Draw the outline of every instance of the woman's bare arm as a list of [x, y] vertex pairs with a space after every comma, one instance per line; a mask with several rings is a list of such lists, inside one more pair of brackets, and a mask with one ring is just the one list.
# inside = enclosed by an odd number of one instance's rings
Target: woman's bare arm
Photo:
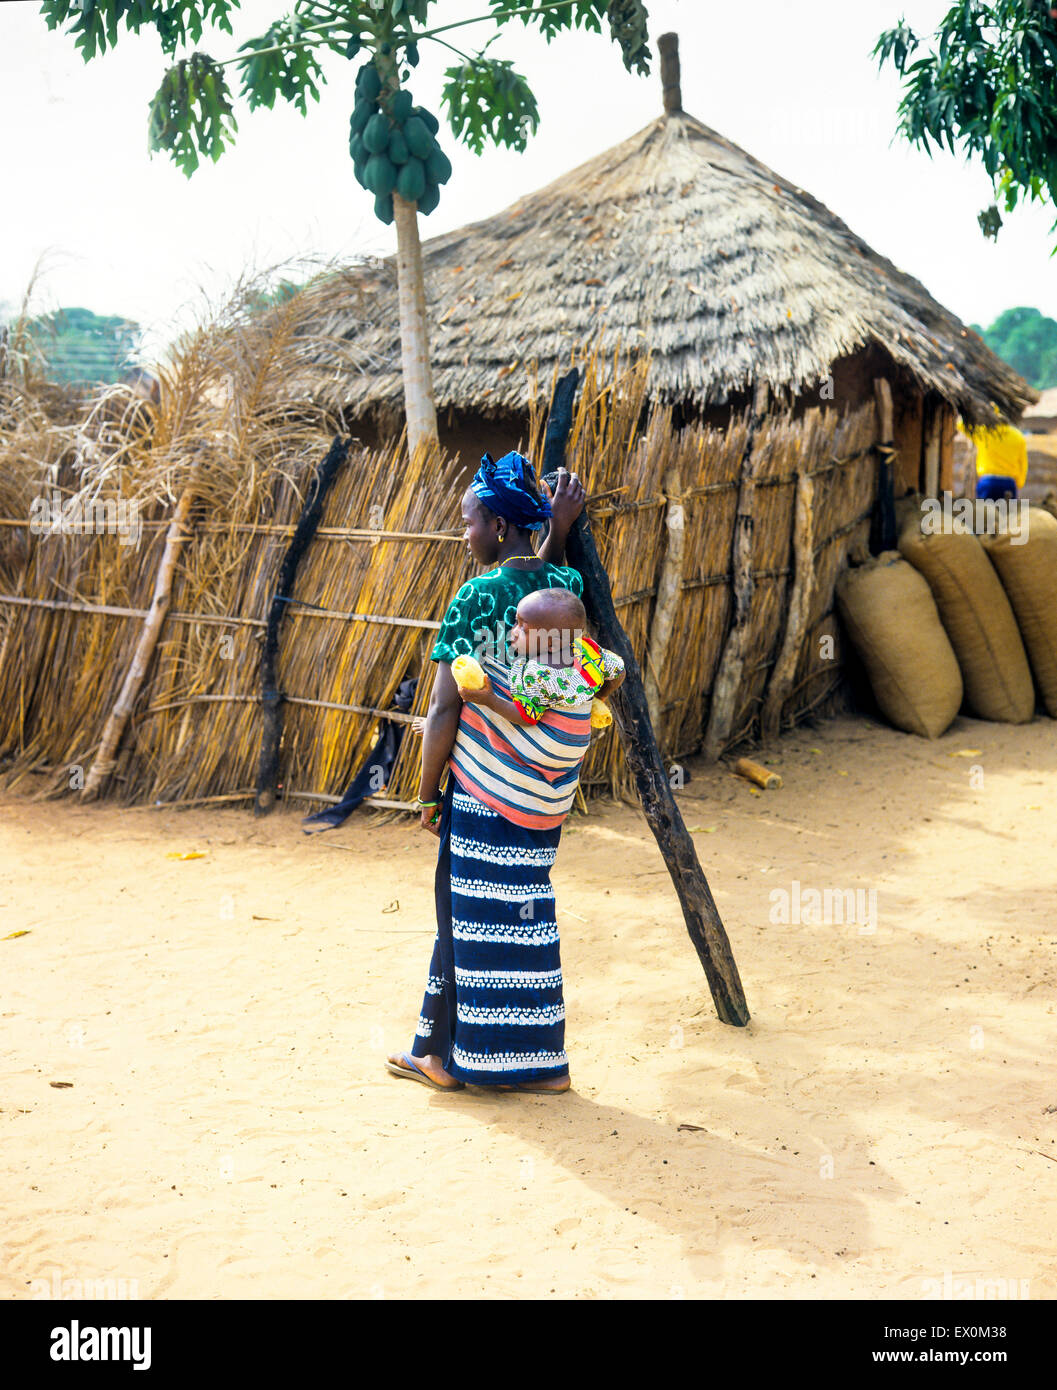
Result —
[[[439, 783], [456, 738], [462, 704], [450, 665], [446, 662], [437, 662], [438, 667], [432, 691], [422, 739], [421, 766], [419, 797], [424, 801], [434, 801], [440, 798]], [[423, 825], [437, 834], [436, 827], [426, 823], [432, 812], [423, 811]]]

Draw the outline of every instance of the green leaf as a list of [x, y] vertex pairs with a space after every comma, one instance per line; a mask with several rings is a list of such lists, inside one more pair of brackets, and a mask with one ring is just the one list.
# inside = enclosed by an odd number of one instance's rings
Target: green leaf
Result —
[[166, 73], [150, 107], [148, 145], [150, 152], [166, 151], [188, 178], [198, 168], [200, 155], [205, 155], [215, 162], [233, 142], [237, 127], [223, 69], [206, 54], [197, 52], [189, 58], [181, 60]]
[[322, 69], [310, 45], [316, 43], [315, 35], [303, 35], [303, 23], [294, 15], [275, 21], [263, 35], [241, 44], [239, 52], [248, 55], [236, 61], [241, 73], [241, 94], [245, 96], [251, 111], [263, 106], [271, 109], [280, 95], [305, 115], [309, 96], [318, 101], [320, 97], [320, 87], [324, 81]]
[[188, 42], [199, 42], [205, 25], [212, 24], [231, 34], [230, 12], [241, 0], [42, 0], [40, 11], [51, 30], [64, 24], [86, 61], [116, 46], [122, 22], [127, 32], [139, 32], [144, 25], [153, 26], [159, 34], [164, 52], [169, 55]]
[[477, 154], [481, 154], [487, 142], [524, 151], [529, 135], [538, 130], [539, 116], [536, 100], [525, 78], [516, 72], [508, 60], [491, 59], [478, 55], [475, 59], [446, 71], [447, 82], [443, 88], [442, 99], [448, 110], [451, 127], [458, 138]]

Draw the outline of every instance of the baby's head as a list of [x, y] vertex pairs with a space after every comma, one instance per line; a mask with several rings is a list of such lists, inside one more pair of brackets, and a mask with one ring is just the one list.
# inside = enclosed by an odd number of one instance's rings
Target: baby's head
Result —
[[586, 613], [582, 601], [571, 591], [558, 588], [548, 588], [534, 591], [524, 597], [518, 605], [515, 624], [508, 630], [508, 641], [516, 656], [537, 660], [553, 666], [572, 666], [577, 658], [577, 641], [583, 636], [586, 624]]

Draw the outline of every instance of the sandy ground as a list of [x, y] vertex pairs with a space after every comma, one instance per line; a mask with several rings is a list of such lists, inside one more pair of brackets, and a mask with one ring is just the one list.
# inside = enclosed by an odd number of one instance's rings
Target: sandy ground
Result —
[[[890, 1297], [1057, 1296], [1057, 1083], [1054, 1068], [1057, 917], [1057, 741], [1051, 720], [1017, 728], [961, 720], [934, 745], [862, 720], [845, 719], [786, 737], [767, 761], [785, 776], [784, 789], [757, 795], [725, 769], [695, 768], [680, 798], [732, 939], [753, 1018], [744, 1030], [719, 1024], [652, 836], [635, 809], [603, 806], [568, 821], [556, 868], [573, 1092], [559, 1097], [436, 1092], [384, 1073], [383, 1053], [410, 1043], [430, 958], [434, 840], [405, 825], [377, 826], [364, 814], [319, 839], [302, 836], [296, 811], [256, 823], [246, 810], [158, 811], [0, 801], [2, 1029], [0, 1294], [16, 1298], [124, 1293], [147, 1298], [394, 1297]], [[864, 890], [854, 921], [790, 921], [795, 880], [806, 904], [812, 889]]]

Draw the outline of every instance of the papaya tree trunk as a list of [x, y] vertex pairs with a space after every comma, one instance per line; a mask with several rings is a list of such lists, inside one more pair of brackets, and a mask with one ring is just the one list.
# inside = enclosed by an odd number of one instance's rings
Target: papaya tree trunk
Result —
[[[439, 442], [430, 359], [422, 256], [416, 203], [407, 201], [394, 191], [392, 196], [397, 242], [398, 305], [401, 343], [401, 359], [409, 456], [413, 457], [420, 448], [434, 446]], [[382, 79], [384, 93], [396, 93], [400, 88], [397, 62], [391, 52], [382, 53], [380, 47], [374, 61]], [[376, 11], [385, 8], [380, 4], [375, 4]]]
[[423, 269], [416, 203], [408, 203], [395, 191], [393, 195], [394, 215], [398, 245], [397, 258], [402, 367], [409, 454], [413, 457], [418, 449], [437, 444], [438, 434], [429, 351]]

